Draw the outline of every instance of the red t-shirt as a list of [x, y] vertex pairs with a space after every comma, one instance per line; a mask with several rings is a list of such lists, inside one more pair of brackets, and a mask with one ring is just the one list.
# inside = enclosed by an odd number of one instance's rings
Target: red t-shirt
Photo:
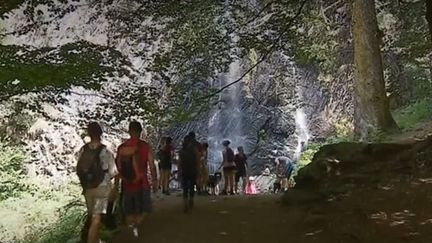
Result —
[[[124, 180], [122, 183], [123, 189], [128, 192], [132, 192], [137, 191], [142, 188], [146, 189], [150, 188], [150, 184], [148, 178], [148, 164], [149, 146], [146, 142], [142, 141], [141, 140], [141, 145], [139, 145], [138, 151], [140, 160], [139, 167], [143, 174], [143, 177], [141, 181], [137, 182], [129, 182]], [[136, 138], [133, 138], [126, 140], [123, 144], [119, 146], [118, 151], [119, 151], [121, 147], [127, 146], [128, 147], [137, 146], [140, 140]], [[120, 155], [119, 154], [117, 161], [117, 162], [121, 161]], [[120, 171], [121, 171], [121, 167], [118, 165]]]

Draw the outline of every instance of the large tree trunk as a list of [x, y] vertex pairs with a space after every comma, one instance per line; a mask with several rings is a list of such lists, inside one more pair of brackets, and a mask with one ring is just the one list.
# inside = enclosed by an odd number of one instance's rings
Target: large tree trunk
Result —
[[362, 137], [369, 137], [371, 132], [380, 131], [390, 131], [398, 128], [390, 112], [389, 103], [386, 93], [383, 71], [383, 65], [378, 37], [378, 30], [375, 6], [374, 0], [354, 0], [352, 12], [353, 18], [353, 26], [355, 57], [355, 88], [358, 108], [359, 116], [363, 121], [359, 122], [361, 129], [355, 129], [362, 132]]

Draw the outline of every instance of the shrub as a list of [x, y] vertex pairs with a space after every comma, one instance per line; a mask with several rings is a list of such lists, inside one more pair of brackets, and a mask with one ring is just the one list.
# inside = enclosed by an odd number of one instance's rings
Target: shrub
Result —
[[0, 142], [0, 201], [4, 200], [8, 198], [18, 196], [22, 192], [26, 191], [27, 187], [22, 181], [25, 176], [25, 172], [24, 168], [23, 163], [26, 157], [25, 154], [21, 148], [13, 146]]
[[432, 118], [432, 100], [429, 98], [425, 98], [407, 106], [400, 109], [395, 112], [394, 116], [400, 128], [404, 130], [410, 129], [420, 122], [424, 121], [424, 120]]

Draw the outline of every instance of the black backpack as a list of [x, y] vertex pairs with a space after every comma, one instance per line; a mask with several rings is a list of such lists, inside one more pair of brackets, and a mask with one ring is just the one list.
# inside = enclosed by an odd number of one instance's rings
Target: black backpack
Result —
[[[121, 156], [120, 161], [119, 160], [121, 170], [120, 171], [121, 176], [126, 180], [131, 182], [134, 181], [137, 176], [135, 172], [134, 165], [134, 160], [139, 162], [140, 161], [139, 157], [139, 153], [135, 152], [136, 153], [126, 156]], [[143, 144], [143, 143], [144, 142], [140, 141], [137, 148], [137, 152], [139, 150]]]
[[90, 148], [89, 144], [86, 144], [83, 149], [83, 151], [78, 161], [77, 166], [77, 174], [79, 178], [81, 185], [84, 189], [88, 189], [95, 188], [100, 185], [103, 180], [105, 176], [105, 172], [102, 167], [102, 164], [100, 158], [100, 152], [105, 148], [104, 144], [95, 149]]

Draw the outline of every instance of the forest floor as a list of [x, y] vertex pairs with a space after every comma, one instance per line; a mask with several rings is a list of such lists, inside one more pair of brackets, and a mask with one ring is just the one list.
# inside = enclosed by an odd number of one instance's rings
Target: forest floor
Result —
[[[396, 145], [377, 144], [373, 145], [365, 145], [350, 143], [330, 146], [322, 149], [310, 167], [299, 175], [298, 185], [284, 196], [278, 195], [241, 196], [197, 197], [196, 207], [189, 215], [182, 212], [181, 196], [174, 195], [157, 200], [154, 211], [140, 227], [140, 237], [135, 238], [130, 229], [125, 228], [112, 238], [111, 243], [139, 242], [172, 243], [250, 242], [337, 243], [365, 242], [369, 243], [398, 242], [432, 243], [432, 135], [432, 122], [425, 122], [399, 135], [390, 138]], [[415, 141], [419, 139], [426, 139], [420, 143]]]
[[[242, 196], [198, 197], [194, 210], [187, 214], [182, 212], [181, 197], [171, 196], [156, 203], [154, 212], [143, 222], [139, 229], [140, 233], [138, 238], [134, 237], [130, 229], [124, 228], [109, 242], [114, 243], [137, 242], [172, 243], [217, 243], [245, 243], [264, 242], [285, 243], [289, 242], [298, 243], [316, 242], [320, 243], [357, 242], [379, 243], [388, 242], [432, 242], [432, 210], [430, 198], [418, 198], [399, 194], [386, 189], [377, 189], [373, 195], [366, 191], [359, 197], [341, 201], [290, 206], [285, 205], [280, 202], [280, 195], [265, 195], [250, 197]], [[420, 183], [415, 190], [426, 190], [432, 193], [432, 180], [427, 183]]]

